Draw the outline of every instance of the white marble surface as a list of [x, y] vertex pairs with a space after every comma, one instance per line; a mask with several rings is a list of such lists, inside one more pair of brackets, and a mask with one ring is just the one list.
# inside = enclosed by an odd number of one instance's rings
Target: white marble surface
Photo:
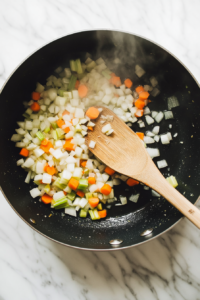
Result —
[[[20, 220], [0, 194], [1, 201], [0, 218], [0, 300], [14, 300], [59, 299], [79, 300], [90, 299], [94, 300], [125, 299], [152, 300], [157, 299], [196, 300], [200, 299], [200, 233], [194, 226], [184, 219], [170, 231], [157, 239], [138, 247], [117, 252], [103, 253], [87, 252], [70, 249], [52, 242], [36, 233]], [[199, 36], [200, 20], [199, 16], [200, 0], [153, 0], [149, 1], [145, 0], [106, 0], [56, 0], [0, 0], [0, 87], [16, 66], [26, 57], [38, 48], [52, 40], [72, 32], [88, 29], [103, 28], [117, 29], [132, 32], [151, 39], [165, 47], [178, 57], [191, 71], [200, 83], [200, 41]]]

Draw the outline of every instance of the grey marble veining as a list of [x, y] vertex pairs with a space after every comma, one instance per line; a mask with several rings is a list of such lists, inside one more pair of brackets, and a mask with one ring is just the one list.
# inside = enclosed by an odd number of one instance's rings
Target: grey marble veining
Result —
[[[141, 246], [121, 251], [109, 252], [86, 252], [65, 247], [46, 239], [29, 228], [14, 212], [0, 194], [0, 300], [32, 300], [40, 299], [99, 300], [122, 299], [153, 300], [157, 299], [168, 300], [200, 300], [200, 232], [188, 221], [184, 219], [170, 231], [158, 238]], [[52, 40], [64, 35], [77, 31], [91, 29], [116, 29], [135, 33], [148, 38], [158, 43], [167, 49], [181, 60], [200, 82], [200, 42], [199, 35], [200, 21], [199, 16], [200, 2], [196, 0], [157, 1], [101, 0], [94, 1], [62, 0], [0, 0], [0, 87], [9, 75], [20, 63], [23, 59], [39, 48]]]

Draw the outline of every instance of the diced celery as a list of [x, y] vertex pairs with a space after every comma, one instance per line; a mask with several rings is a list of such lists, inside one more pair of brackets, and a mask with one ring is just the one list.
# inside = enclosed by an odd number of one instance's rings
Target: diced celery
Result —
[[36, 136], [40, 139], [38, 140], [43, 141], [44, 139], [44, 135], [40, 132], [42, 131], [38, 131], [36, 134]]
[[61, 205], [67, 204], [67, 199], [68, 198], [64, 197], [62, 198], [57, 201], [56, 200], [53, 206], [55, 208], [60, 206]]
[[87, 211], [83, 209], [81, 209], [80, 212], [79, 216], [83, 218], [86, 218], [87, 216]]
[[62, 190], [66, 188], [67, 184], [67, 181], [63, 180], [65, 179], [58, 178], [54, 181], [53, 186], [55, 186]]
[[173, 186], [174, 188], [178, 186], [178, 183], [175, 177], [173, 176], [171, 176], [165, 179], [169, 182], [169, 184]]
[[78, 74], [82, 74], [83, 72], [81, 63], [80, 59], [76, 59], [76, 70]]
[[65, 138], [64, 137], [65, 133], [61, 128], [57, 128], [56, 131], [58, 138], [59, 139]]
[[92, 220], [96, 220], [95, 219], [94, 211], [93, 210], [89, 210], [89, 213]]
[[72, 75], [70, 79], [70, 81], [68, 87], [68, 91], [70, 91], [74, 89], [77, 78], [76, 76]]
[[72, 192], [67, 194], [67, 198], [72, 201], [75, 199], [76, 195], [77, 194], [73, 191], [70, 191]]
[[76, 66], [76, 62], [74, 60], [70, 60], [70, 67], [71, 71], [77, 72], [75, 71], [77, 71]]
[[89, 198], [93, 197], [93, 194], [91, 193], [86, 193], [85, 196], [88, 201], [89, 199]]
[[60, 89], [58, 91], [59, 96], [62, 97], [63, 97], [64, 90]]
[[40, 185], [40, 181], [38, 180], [33, 182], [36, 183], [34, 184]]
[[48, 184], [47, 184], [44, 189], [45, 193], [49, 193], [50, 189], [50, 185]]
[[94, 209], [93, 213], [94, 211], [95, 220], [100, 219], [100, 217], [98, 213], [97, 209]]
[[56, 130], [52, 130], [52, 132], [51, 132], [54, 140], [58, 140], [58, 138]]
[[89, 210], [89, 213], [92, 220], [96, 220], [100, 219], [97, 209], [93, 209], [95, 210]]
[[79, 182], [78, 189], [83, 190], [87, 188], [88, 186], [88, 180], [86, 179], [80, 179]]
[[66, 208], [71, 206], [67, 203], [63, 203], [65, 204], [61, 204], [53, 208], [57, 209], [61, 209]]
[[63, 93], [63, 97], [64, 97], [68, 100], [72, 99], [72, 94], [73, 93], [69, 92], [64, 91]]
[[97, 208], [98, 210], [102, 210], [103, 208], [101, 203], [100, 202], [97, 206]]
[[55, 130], [57, 127], [58, 129], [58, 127], [57, 123], [51, 123], [52, 128]]
[[46, 133], [50, 132], [50, 127], [46, 127], [44, 131]]

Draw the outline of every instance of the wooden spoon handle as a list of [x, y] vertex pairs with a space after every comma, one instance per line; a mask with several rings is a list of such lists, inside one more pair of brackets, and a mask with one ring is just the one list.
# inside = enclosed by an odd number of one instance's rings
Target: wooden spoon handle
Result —
[[170, 185], [157, 168], [155, 167], [156, 168], [151, 168], [153, 169], [151, 175], [153, 175], [149, 177], [147, 173], [143, 175], [142, 176], [141, 181], [145, 183], [156, 191], [164, 197], [184, 215], [197, 227], [200, 229], [200, 210], [196, 207], [188, 200], [174, 188]]

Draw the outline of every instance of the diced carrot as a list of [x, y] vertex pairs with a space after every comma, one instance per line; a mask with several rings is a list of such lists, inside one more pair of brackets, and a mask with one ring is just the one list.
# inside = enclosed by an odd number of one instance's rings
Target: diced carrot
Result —
[[68, 195], [66, 194], [68, 193], [63, 190], [64, 195]]
[[41, 141], [41, 145], [47, 146], [47, 145], [49, 141], [47, 139], [43, 139], [45, 140]]
[[70, 142], [72, 141], [66, 140], [65, 144], [64, 144], [63, 148], [68, 151], [71, 151], [75, 149], [75, 145], [72, 143]]
[[101, 193], [105, 195], [109, 195], [110, 194], [112, 189], [110, 185], [108, 184], [104, 184], [100, 191]]
[[40, 147], [45, 153], [49, 153], [50, 148], [53, 148], [53, 144], [49, 141], [48, 142], [46, 145], [42, 145], [41, 143]]
[[76, 80], [75, 87], [75, 89], [78, 89], [80, 82], [79, 80]]
[[95, 184], [96, 182], [96, 181], [95, 177], [88, 177], [88, 183], [91, 184]]
[[140, 184], [139, 183], [139, 181], [137, 181], [131, 178], [129, 178], [126, 182], [127, 185], [132, 186]]
[[67, 133], [71, 130], [69, 129], [71, 128], [67, 127], [65, 129], [64, 127], [64, 132]]
[[29, 150], [25, 149], [27, 148], [22, 148], [19, 154], [25, 157], [28, 157], [29, 154]]
[[56, 121], [57, 124], [59, 128], [62, 128], [63, 124], [64, 126], [65, 124], [64, 120], [59, 119], [59, 120]]
[[116, 76], [115, 73], [112, 72], [110, 75], [111, 77]]
[[55, 167], [51, 166], [53, 167], [48, 166], [46, 169], [46, 171], [48, 174], [53, 176], [53, 175], [57, 173], [57, 169], [56, 171]]
[[136, 99], [135, 106], [139, 109], [143, 109], [145, 105], [144, 101], [143, 101], [139, 99], [137, 101]]
[[139, 87], [135, 88], [135, 90], [139, 95], [140, 93], [145, 91], [143, 86], [137, 86]]
[[81, 164], [82, 167], [86, 167], [87, 161], [85, 160], [86, 161], [82, 161]]
[[62, 116], [67, 115], [65, 114], [69, 115], [70, 114], [66, 109], [62, 114]]
[[52, 202], [53, 198], [46, 194], [44, 194], [41, 198], [42, 202], [46, 204], [50, 204]]
[[94, 130], [92, 126], [88, 126], [88, 130], [93, 131]]
[[127, 88], [131, 88], [131, 87], [133, 83], [130, 79], [127, 78], [124, 82], [124, 83]]
[[101, 211], [98, 211], [99, 217], [101, 218], [105, 218], [107, 215], [107, 210], [105, 209]]
[[86, 194], [82, 191], [77, 191], [76, 193], [79, 197], [83, 198], [85, 195]]
[[32, 92], [31, 97], [32, 95], [32, 99], [37, 101], [38, 100], [40, 99], [40, 93], [36, 92]]
[[114, 170], [107, 166], [104, 171], [109, 175], [112, 175], [116, 172]]
[[145, 139], [144, 138], [144, 133], [140, 132], [136, 132], [136, 133], [141, 140]]
[[139, 94], [139, 99], [144, 100], [148, 99], [148, 98], [150, 94], [146, 91], [144, 91]]
[[30, 107], [32, 110], [36, 112], [40, 110], [40, 105], [38, 103], [34, 102]]
[[91, 197], [91, 199], [90, 197], [88, 201], [91, 207], [96, 207], [99, 203], [99, 198], [95, 197]]
[[43, 170], [45, 171], [43, 172], [47, 172], [48, 163], [47, 162], [44, 166]]
[[100, 114], [98, 109], [94, 107], [90, 107], [86, 112], [86, 115], [91, 119], [96, 119], [99, 115]]
[[111, 83], [117, 87], [119, 87], [121, 85], [121, 81], [120, 77], [114, 76], [112, 77], [111, 78]]
[[68, 185], [72, 190], [76, 190], [79, 184], [79, 181], [77, 179], [73, 178], [71, 178], [68, 184]]
[[78, 91], [80, 98], [82, 98], [86, 97], [88, 90], [88, 89], [85, 85], [81, 84], [80, 86], [79, 84]]
[[138, 109], [135, 114], [136, 117], [142, 117], [144, 112], [144, 110], [142, 109]]

